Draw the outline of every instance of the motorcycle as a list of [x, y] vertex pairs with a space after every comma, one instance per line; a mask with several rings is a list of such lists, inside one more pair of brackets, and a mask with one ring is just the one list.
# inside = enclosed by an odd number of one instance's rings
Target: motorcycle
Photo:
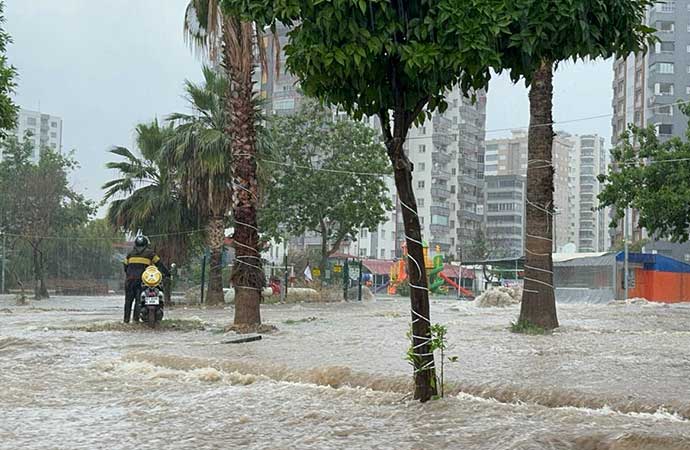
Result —
[[139, 299], [139, 317], [141, 321], [147, 323], [151, 328], [155, 328], [158, 322], [162, 321], [164, 314], [163, 310], [164, 304], [164, 297], [162, 287], [163, 275], [157, 267], [153, 266], [149, 266], [142, 274], [142, 290]]

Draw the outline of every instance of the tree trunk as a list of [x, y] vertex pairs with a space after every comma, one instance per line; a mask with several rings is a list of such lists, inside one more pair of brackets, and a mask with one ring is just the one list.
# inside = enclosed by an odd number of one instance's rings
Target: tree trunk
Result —
[[34, 278], [35, 282], [34, 289], [34, 295], [36, 300], [45, 299], [49, 297], [45, 282], [45, 276], [43, 268], [43, 254], [39, 249], [37, 245], [32, 245], [33, 260]]
[[214, 307], [224, 306], [224, 298], [222, 274], [223, 266], [222, 262], [224, 239], [224, 221], [222, 217], [215, 217], [210, 219], [208, 230], [208, 244], [210, 251], [209, 283], [207, 297], [207, 305]]
[[393, 166], [397, 193], [401, 204], [408, 254], [407, 269], [409, 276], [410, 294], [412, 313], [412, 350], [415, 354], [413, 363], [415, 387], [414, 398], [423, 402], [427, 401], [437, 394], [433, 352], [430, 351], [429, 339], [431, 335], [430, 328], [430, 313], [427, 277], [424, 263], [421, 230], [412, 182], [412, 165], [403, 150], [404, 137], [407, 131], [407, 127], [399, 127], [396, 122], [395, 133], [395, 138], [387, 139], [386, 146]]
[[550, 330], [558, 327], [553, 280], [552, 243], [554, 200], [554, 170], [552, 164], [553, 129], [552, 125], [553, 73], [551, 62], [544, 62], [534, 76], [529, 95], [530, 105], [530, 125], [528, 141], [527, 197], [526, 212], [526, 259], [523, 297], [519, 322], [526, 325], [532, 325]]
[[223, 60], [231, 81], [226, 102], [226, 113], [230, 114], [227, 133], [231, 136], [231, 147], [233, 162], [233, 217], [235, 222], [233, 238], [236, 256], [231, 279], [235, 292], [235, 308], [234, 327], [251, 328], [261, 324], [260, 307], [265, 279], [259, 247], [259, 236], [257, 224], [258, 193], [255, 111], [253, 102], [254, 32], [252, 24], [240, 21], [232, 17], [225, 17], [224, 22], [224, 37]]
[[323, 281], [326, 273], [326, 269], [328, 265], [328, 259], [330, 255], [328, 248], [328, 229], [323, 219], [322, 219], [320, 224], [321, 240], [321, 255], [319, 267], [321, 275], [320, 278], [320, 287], [323, 288], [324, 283]]

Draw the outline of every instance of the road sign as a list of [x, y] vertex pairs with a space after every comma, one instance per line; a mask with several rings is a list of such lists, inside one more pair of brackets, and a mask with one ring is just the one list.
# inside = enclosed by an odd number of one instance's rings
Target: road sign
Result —
[[333, 268], [333, 272], [336, 273], [341, 273], [342, 271], [342, 265], [334, 265]]
[[312, 269], [312, 275], [315, 277], [320, 277], [320, 275], [321, 273], [319, 268], [316, 268]]

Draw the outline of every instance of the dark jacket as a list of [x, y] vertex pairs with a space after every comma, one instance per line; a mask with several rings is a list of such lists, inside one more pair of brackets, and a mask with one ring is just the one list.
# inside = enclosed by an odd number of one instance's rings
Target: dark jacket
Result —
[[161, 262], [160, 258], [151, 247], [139, 248], [135, 247], [128, 253], [124, 263], [124, 269], [128, 280], [140, 280], [143, 273], [148, 266], [155, 265], [165, 277], [169, 276], [169, 272], [166, 266]]

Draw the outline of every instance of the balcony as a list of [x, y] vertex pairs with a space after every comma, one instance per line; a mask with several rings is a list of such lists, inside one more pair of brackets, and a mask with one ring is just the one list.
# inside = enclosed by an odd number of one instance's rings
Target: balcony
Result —
[[450, 216], [450, 202], [432, 202], [431, 207], [431, 214], [434, 215], [446, 216], [446, 217]]
[[450, 230], [449, 226], [435, 224], [431, 224], [430, 227], [431, 234], [433, 235], [434, 239], [442, 238], [449, 239], [448, 237]]
[[449, 171], [441, 169], [435, 169], [435, 167], [432, 171], [432, 179], [437, 180], [441, 180], [450, 181], [451, 175]]
[[434, 131], [432, 135], [432, 142], [435, 147], [447, 147], [451, 145], [452, 139], [449, 132], [438, 132]]
[[431, 189], [431, 193], [432, 197], [444, 199], [446, 199], [450, 198], [451, 194], [450, 190], [448, 188], [442, 187], [432, 187]]

